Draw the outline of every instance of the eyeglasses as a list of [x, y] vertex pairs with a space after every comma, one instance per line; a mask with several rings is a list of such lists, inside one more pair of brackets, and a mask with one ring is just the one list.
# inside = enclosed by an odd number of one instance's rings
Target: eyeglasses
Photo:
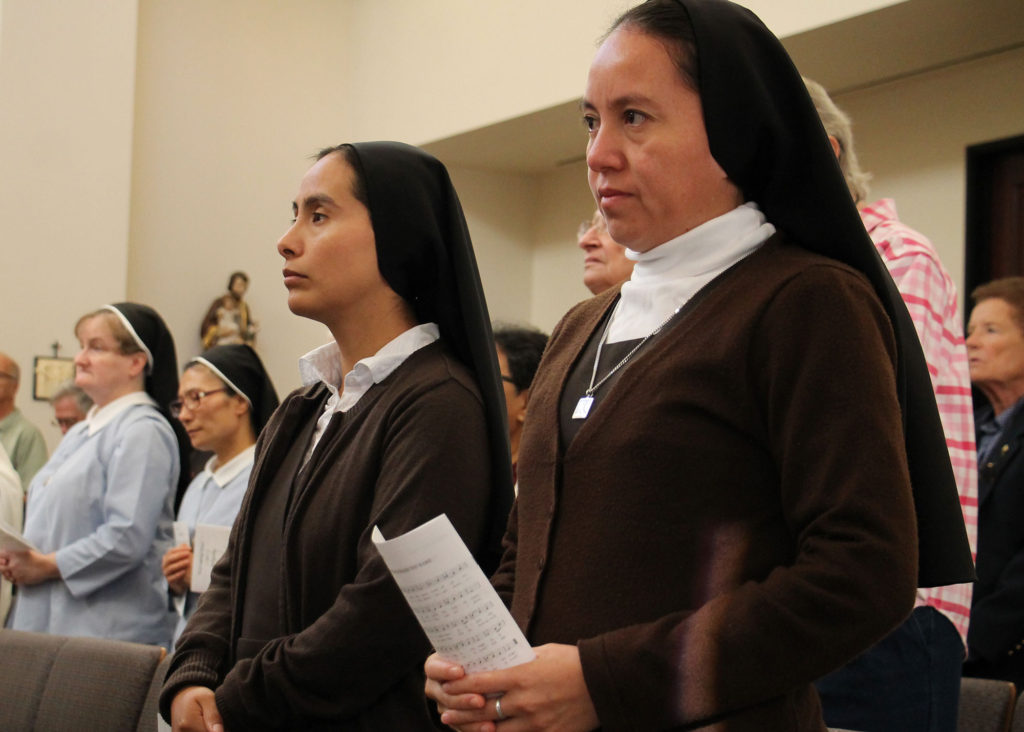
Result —
[[74, 417], [69, 418], [57, 418], [52, 420], [52, 425], [65, 429], [69, 429], [80, 421], [80, 418]]
[[169, 409], [172, 416], [178, 418], [183, 407], [187, 407], [191, 411], [197, 409], [204, 398], [210, 395], [221, 392], [227, 392], [228, 388], [220, 388], [216, 389], [203, 391], [199, 390], [186, 392], [181, 399], [176, 399], [169, 404]]

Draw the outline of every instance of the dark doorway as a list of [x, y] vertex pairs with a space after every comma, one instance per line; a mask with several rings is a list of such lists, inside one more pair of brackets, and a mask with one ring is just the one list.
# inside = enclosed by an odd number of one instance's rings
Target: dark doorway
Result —
[[1024, 275], [1024, 135], [969, 147], [967, 151], [967, 169], [965, 279], [966, 291], [964, 299], [966, 313], [970, 310], [970, 294], [977, 285], [1000, 277]]

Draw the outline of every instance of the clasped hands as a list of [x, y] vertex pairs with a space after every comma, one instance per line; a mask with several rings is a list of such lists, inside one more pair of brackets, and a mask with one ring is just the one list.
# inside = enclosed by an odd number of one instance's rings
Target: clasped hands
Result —
[[56, 561], [56, 553], [43, 554], [35, 551], [0, 551], [0, 573], [6, 579], [18, 585], [32, 585], [61, 577]]
[[578, 649], [573, 645], [549, 644], [534, 648], [537, 658], [528, 663], [497, 671], [483, 672], [466, 675], [462, 667], [451, 663], [434, 654], [425, 661], [426, 695], [436, 702], [443, 723], [461, 732], [496, 732], [499, 723], [501, 732], [525, 732], [531, 730], [557, 730], [567, 732], [589, 732], [600, 724], [584, 680]]

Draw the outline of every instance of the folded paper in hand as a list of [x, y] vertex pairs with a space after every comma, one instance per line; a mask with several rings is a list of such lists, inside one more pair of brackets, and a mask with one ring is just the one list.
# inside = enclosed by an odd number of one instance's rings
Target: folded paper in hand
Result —
[[0, 550], [13, 552], [28, 551], [39, 551], [36, 547], [29, 542], [19, 533], [14, 531], [0, 520]]
[[193, 544], [193, 561], [190, 588], [192, 592], [201, 593], [208, 589], [213, 568], [225, 552], [229, 541], [231, 527], [207, 524], [197, 524]]
[[443, 514], [401, 536], [387, 541], [375, 526], [372, 539], [437, 653], [447, 660], [461, 665], [467, 673], [502, 669], [531, 661], [536, 657], [525, 637], [446, 516]]

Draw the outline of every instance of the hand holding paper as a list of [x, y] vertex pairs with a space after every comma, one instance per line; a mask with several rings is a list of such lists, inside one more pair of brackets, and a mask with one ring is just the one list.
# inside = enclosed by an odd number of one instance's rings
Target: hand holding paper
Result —
[[0, 551], [16, 552], [27, 551], [38, 551], [38, 549], [24, 538], [20, 533], [14, 531], [2, 522], [0, 522]]
[[527, 641], [447, 517], [443, 514], [407, 533], [388, 542], [374, 527], [373, 540], [427, 636], [439, 655], [462, 666], [468, 672], [503, 669], [531, 661], [535, 656]]

